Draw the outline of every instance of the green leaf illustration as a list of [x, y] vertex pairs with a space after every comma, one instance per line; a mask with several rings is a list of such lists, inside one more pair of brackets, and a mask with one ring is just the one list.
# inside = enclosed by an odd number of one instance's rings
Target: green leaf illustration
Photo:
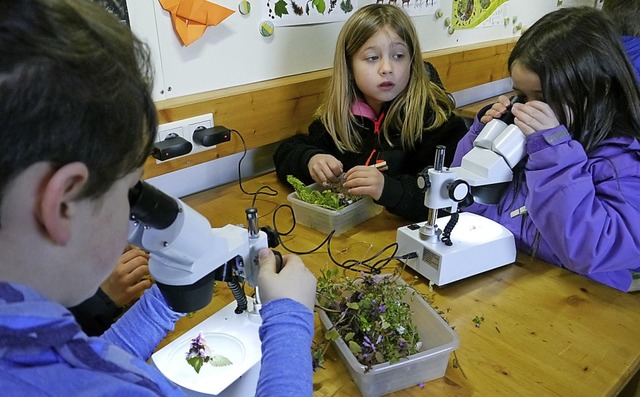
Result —
[[326, 4], [324, 0], [313, 0], [312, 3], [313, 5], [319, 13], [324, 14], [326, 8]]
[[274, 10], [275, 14], [279, 17], [281, 17], [284, 15], [288, 15], [289, 13], [287, 9], [287, 2], [283, 0], [279, 0], [275, 3]]

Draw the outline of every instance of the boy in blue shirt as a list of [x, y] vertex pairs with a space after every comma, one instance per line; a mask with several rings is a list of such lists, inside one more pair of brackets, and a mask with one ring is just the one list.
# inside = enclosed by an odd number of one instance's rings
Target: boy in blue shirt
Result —
[[[183, 393], [145, 362], [181, 314], [171, 311], [156, 286], [151, 287], [101, 338], [88, 338], [65, 307], [73, 307], [92, 295], [112, 271], [125, 245], [129, 220], [128, 190], [140, 180], [144, 163], [151, 150], [157, 125], [156, 113], [149, 89], [149, 61], [145, 46], [111, 15], [87, 0], [0, 0], [0, 145], [0, 265], [0, 389], [5, 396], [76, 396], [80, 395], [177, 396]], [[313, 334], [313, 305], [315, 297], [315, 278], [297, 257], [283, 257], [283, 270], [277, 274], [273, 253], [266, 249], [261, 252], [259, 283], [263, 305], [261, 334], [263, 357], [257, 395], [312, 395], [310, 344]]]

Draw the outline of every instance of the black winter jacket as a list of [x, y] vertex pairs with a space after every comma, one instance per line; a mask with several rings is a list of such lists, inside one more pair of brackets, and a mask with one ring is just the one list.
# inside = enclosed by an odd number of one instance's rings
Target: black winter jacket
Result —
[[[384, 173], [385, 179], [382, 195], [376, 203], [383, 206], [390, 212], [413, 222], [427, 220], [427, 210], [423, 203], [424, 195], [417, 187], [417, 174], [426, 167], [433, 165], [436, 145], [446, 146], [445, 166], [449, 166], [453, 158], [458, 142], [468, 130], [462, 118], [452, 114], [447, 121], [437, 129], [424, 132], [421, 141], [417, 143], [414, 150], [406, 151], [402, 150], [400, 131], [393, 131], [390, 135], [394, 147], [389, 146], [384, 138], [379, 139], [378, 135], [374, 133], [374, 120], [358, 115], [359, 132], [362, 137], [363, 145], [362, 151], [357, 153], [352, 152], [340, 153], [328, 132], [320, 120], [315, 120], [309, 127], [308, 134], [300, 134], [284, 140], [276, 150], [273, 157], [278, 178], [285, 183], [287, 175], [292, 175], [307, 184], [313, 183], [308, 168], [309, 159], [316, 154], [330, 154], [342, 162], [345, 172], [355, 166], [365, 164], [373, 149], [377, 150], [371, 163], [377, 160], [385, 160], [389, 168]], [[433, 117], [431, 109], [427, 109], [424, 116], [427, 121]]]

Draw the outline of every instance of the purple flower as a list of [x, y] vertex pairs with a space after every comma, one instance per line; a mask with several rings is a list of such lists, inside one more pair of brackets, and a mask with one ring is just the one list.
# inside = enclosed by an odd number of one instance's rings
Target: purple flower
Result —
[[378, 307], [378, 311], [381, 313], [385, 313], [386, 311], [386, 306], [383, 304], [382, 304]]
[[362, 347], [367, 347], [373, 350], [374, 351], [376, 351], [376, 347], [374, 343], [370, 340], [368, 336], [364, 336], [364, 340], [362, 344], [364, 346]]
[[376, 345], [381, 343], [383, 339], [382, 335], [378, 336], [378, 337], [375, 343], [371, 341], [371, 339], [367, 336], [365, 334], [363, 344], [362, 342], [363, 347], [369, 348], [374, 351], [376, 351]]

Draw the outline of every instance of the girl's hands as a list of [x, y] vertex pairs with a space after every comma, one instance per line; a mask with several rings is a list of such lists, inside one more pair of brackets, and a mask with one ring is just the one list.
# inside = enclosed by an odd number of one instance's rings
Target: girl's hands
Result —
[[343, 164], [332, 155], [322, 154], [315, 155], [309, 160], [308, 167], [310, 175], [315, 182], [322, 185], [328, 182], [335, 183], [339, 183], [339, 178], [342, 174]]
[[531, 101], [524, 104], [517, 103], [513, 105], [512, 111], [515, 118], [514, 124], [526, 135], [529, 135], [535, 132], [557, 127], [559, 122], [555, 114], [548, 104], [540, 101]]
[[346, 173], [344, 177], [344, 181], [341, 187], [348, 189], [348, 193], [354, 195], [366, 195], [371, 197], [375, 200], [378, 200], [381, 196], [384, 186], [384, 175], [379, 170], [374, 167], [366, 166], [355, 166]]
[[[560, 124], [555, 114], [548, 104], [536, 100], [524, 103], [515, 103], [512, 107], [512, 112], [515, 117], [514, 123], [525, 135], [529, 135], [535, 132], [553, 128]], [[499, 97], [497, 102], [489, 109], [486, 112], [479, 120], [484, 124], [486, 124], [495, 118], [500, 118], [508, 109], [510, 105], [509, 97], [503, 95]]]
[[484, 124], [489, 123], [492, 119], [496, 118], [500, 118], [502, 115], [506, 113], [510, 105], [511, 105], [510, 100], [507, 96], [501, 95], [496, 103], [489, 109], [486, 112], [479, 120]]

